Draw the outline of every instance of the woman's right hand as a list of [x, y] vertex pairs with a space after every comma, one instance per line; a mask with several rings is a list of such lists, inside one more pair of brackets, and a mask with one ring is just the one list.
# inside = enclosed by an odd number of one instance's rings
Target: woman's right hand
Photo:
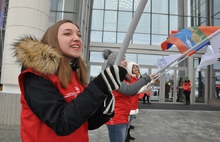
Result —
[[156, 80], [154, 79], [158, 77], [158, 74], [154, 73], [150, 75], [151, 80]]

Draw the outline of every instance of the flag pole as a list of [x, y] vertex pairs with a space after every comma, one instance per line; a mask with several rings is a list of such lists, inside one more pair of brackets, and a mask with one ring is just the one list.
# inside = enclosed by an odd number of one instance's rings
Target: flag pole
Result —
[[[195, 49], [200, 49], [206, 45], [210, 42], [209, 40], [215, 36], [219, 34], [220, 34], [220, 29], [216, 31], [212, 34], [203, 40], [198, 43], [193, 47], [189, 49], [185, 52], [179, 57], [175, 60], [166, 65], [165, 67], [156, 72], [156, 74], [159, 74], [160, 73], [160, 75], [159, 75], [150, 82], [147, 84], [147, 88], [151, 88], [150, 87], [153, 83], [154, 81], [158, 79], [167, 72], [181, 62], [196, 52], [191, 52]], [[179, 59], [181, 58], [184, 57], [183, 59], [182, 59], [178, 62], [172, 66], [171, 65]], [[165, 70], [167, 67], [168, 69], [165, 72]], [[164, 72], [162, 73], [159, 72]], [[171, 68], [168, 68], [169, 67]]]
[[126, 35], [122, 44], [119, 52], [117, 56], [116, 60], [114, 64], [116, 65], [120, 65], [121, 62], [123, 58], [128, 47], [129, 43], [136, 28], [142, 14], [146, 5], [148, 0], [140, 0], [139, 4], [135, 12], [135, 14], [132, 20], [127, 33], [126, 34]]

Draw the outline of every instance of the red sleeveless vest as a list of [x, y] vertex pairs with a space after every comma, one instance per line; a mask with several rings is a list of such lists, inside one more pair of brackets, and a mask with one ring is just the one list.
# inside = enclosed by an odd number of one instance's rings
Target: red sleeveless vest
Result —
[[[21, 113], [20, 118], [21, 116], [21, 123], [20, 130], [22, 142], [87, 142], [89, 141], [88, 132], [88, 122], [85, 123], [79, 128], [75, 131], [69, 135], [65, 136], [59, 136], [49, 127], [39, 119], [37, 117], [31, 110], [28, 106], [25, 99], [24, 88], [24, 77], [25, 73], [30, 72], [40, 75], [39, 73], [34, 72], [31, 70], [26, 70], [20, 74], [19, 77], [19, 82], [21, 93], [21, 105], [22, 103]], [[83, 86], [78, 83], [76, 75], [76, 72], [73, 72], [72, 77], [72, 83], [67, 85], [69, 86], [66, 89], [62, 88], [56, 75], [46, 76], [46, 78], [50, 80], [59, 90], [59, 91], [64, 97], [67, 103], [76, 98], [77, 95], [83, 91]]]

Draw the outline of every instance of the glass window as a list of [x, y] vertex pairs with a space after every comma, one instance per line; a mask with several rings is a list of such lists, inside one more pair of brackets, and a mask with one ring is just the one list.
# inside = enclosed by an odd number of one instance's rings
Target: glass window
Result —
[[[3, 14], [3, 15], [7, 12], [9, 4], [9, 0], [1, 0], [0, 2], [0, 6], [1, 16]], [[3, 17], [1, 17], [1, 18], [2, 18]]]
[[154, 55], [140, 54], [138, 54], [138, 64], [141, 65], [155, 65], [157, 61], [157, 60], [162, 58], [162, 56]]
[[194, 62], [193, 66], [195, 67], [193, 68], [197, 68], [201, 59], [199, 58], [193, 58]]
[[115, 11], [105, 11], [104, 24], [104, 30], [112, 31], [116, 31], [116, 26], [117, 16], [117, 12]]
[[[201, 58], [194, 58], [194, 65], [193, 63], [194, 68], [197, 68], [199, 65], [201, 61]], [[202, 66], [201, 69], [206, 69], [208, 67], [206, 66]]]
[[[187, 19], [187, 26], [186, 27], [194, 26], [195, 24], [194, 25], [194, 21], [193, 17], [188, 16], [184, 19]], [[182, 26], [182, 28], [183, 28], [183, 27]]]
[[101, 72], [102, 66], [92, 65], [90, 67], [90, 81], [91, 81]]
[[214, 12], [214, 16], [216, 13], [219, 13], [220, 1], [218, 0], [213, 0], [213, 4], [214, 8], [213, 7]]
[[218, 71], [213, 72], [216, 74], [214, 74], [215, 78], [213, 78], [213, 82], [215, 82], [215, 83], [212, 88], [214, 90], [215, 90], [213, 95], [211, 97], [216, 99], [220, 99], [220, 93], [219, 95], [220, 89], [220, 72]]
[[170, 25], [169, 23], [170, 29], [169, 34], [170, 34], [172, 30], [178, 30], [178, 16], [170, 16]]
[[163, 35], [152, 35], [152, 45], [159, 45], [160, 46], [162, 42], [164, 42], [167, 38], [169, 36]]
[[200, 10], [198, 14], [198, 15], [202, 17], [206, 17], [206, 3], [204, 2], [203, 3], [202, 2], [200, 6]]
[[117, 43], [123, 43], [126, 33], [117, 33]]
[[77, 14], [78, 16], [77, 10], [78, 12], [78, 1], [66, 0], [53, 0], [51, 1], [51, 5], [50, 9], [51, 9], [50, 15], [49, 26], [60, 20], [65, 19], [69, 19], [73, 21], [77, 21], [78, 19]]
[[91, 35], [90, 38], [92, 42], [102, 42], [102, 32], [100, 31], [91, 31]]
[[107, 9], [116, 10], [118, 6], [118, 0], [106, 0], [105, 5], [105, 9]]
[[143, 13], [141, 16], [141, 17], [136, 28], [135, 32], [140, 33], [150, 33], [150, 14]]
[[216, 62], [218, 63], [215, 63], [213, 68], [216, 69], [220, 69], [220, 62]]
[[132, 62], [136, 62], [137, 64], [137, 54], [133, 54], [127, 53], [125, 54], [127, 62], [127, 63]]
[[168, 15], [162, 15], [156, 14], [152, 14], [152, 33], [157, 34], [166, 34], [167, 36], [168, 30]]
[[145, 7], [144, 12], [150, 12], [151, 10], [151, 0], [148, 0], [148, 1]]
[[104, 9], [104, 1], [106, 0], [93, 0], [93, 9]]
[[133, 0], [119, 0], [119, 10], [133, 11], [133, 7], [132, 9], [133, 5]]
[[192, 12], [192, 8], [190, 7], [193, 7], [192, 1], [193, 2], [192, 0], [187, 0], [187, 4], [186, 9], [187, 7], [187, 13], [184, 15], [191, 16], [189, 15], [193, 16], [191, 10]]
[[177, 16], [178, 12], [178, 1], [176, 0], [170, 0], [170, 4], [169, 2], [170, 6], [169, 10], [170, 14], [176, 14]]
[[200, 24], [200, 26], [207, 26], [207, 19], [205, 18], [200, 18], [200, 22], [199, 20]]
[[168, 14], [168, 0], [152, 0], [152, 13], [163, 13]]
[[[60, 19], [59, 20], [62, 20], [62, 19], [68, 19], [73, 21], [77, 21], [77, 13], [66, 13], [64, 12], [64, 13], [60, 13], [60, 15], [63, 15], [61, 16], [62, 18]], [[59, 13], [58, 13], [59, 14]], [[58, 20], [58, 19], [57, 19]]]
[[57, 7], [56, 11], [57, 10], [60, 11], [64, 11], [64, 7], [63, 4], [64, 6], [64, 1], [60, 0], [58, 0]]
[[191, 1], [191, 5], [188, 6], [191, 6], [192, 9], [191, 14], [192, 12], [192, 16], [196, 16], [196, 13], [198, 13], [198, 6], [196, 5], [197, 1]]
[[50, 12], [50, 25], [51, 25], [60, 20], [64, 19], [68, 19], [73, 21], [77, 21], [77, 13], [72, 13], [58, 12]]
[[219, 13], [215, 15], [214, 14], [214, 18], [213, 21], [214, 19], [214, 24], [215, 26], [219, 26], [220, 20], [220, 13]]
[[140, 72], [141, 74], [145, 74], [145, 73], [149, 74], [149, 72], [148, 68], [141, 68], [140, 66]]
[[139, 44], [150, 45], [150, 34], [133, 34], [133, 44]]
[[56, 12], [50, 12], [49, 21], [49, 26], [53, 25], [56, 21]]
[[63, 18], [63, 14], [64, 16], [63, 12], [57, 12], [56, 15], [56, 21], [62, 20]]
[[[219, 26], [220, 20], [220, 19], [214, 19], [214, 26]], [[220, 16], [220, 13], [219, 14]]]
[[[151, 69], [151, 74], [159, 72], [158, 71], [158, 69]], [[157, 86], [159, 86], [159, 82], [156, 80], [154, 85]]]
[[103, 11], [101, 10], [93, 10], [92, 21], [92, 25], [91, 29], [94, 30], [102, 30], [103, 28]]
[[125, 32], [127, 32], [129, 27], [132, 20], [132, 13], [130, 12], [119, 12], [118, 15], [119, 16], [118, 19], [118, 31]]
[[113, 43], [111, 42], [116, 43], [116, 32], [104, 32], [103, 35], [103, 42], [110, 42]]
[[64, 7], [65, 11], [71, 11], [71, 12], [79, 10], [78, 9], [78, 7], [79, 3], [78, 5], [78, 0], [65, 0], [64, 3]]
[[50, 10], [57, 10], [57, 4], [58, 2], [57, 1], [59, 0], [51, 0]]
[[90, 62], [95, 62], [104, 63], [103, 54], [103, 52], [97, 52], [91, 51], [90, 54]]
[[[145, 7], [144, 12], [150, 12], [151, 6], [151, 0], [148, 0]], [[139, 6], [140, 2], [140, 0], [134, 0], [134, 11], [136, 11], [138, 6]]]
[[203, 71], [199, 72], [201, 73], [195, 72], [195, 81], [194, 79], [195, 86], [192, 87], [196, 88], [194, 90], [195, 98], [195, 102], [198, 103], [204, 103], [205, 101], [205, 95], [204, 97], [205, 93], [205, 72]]

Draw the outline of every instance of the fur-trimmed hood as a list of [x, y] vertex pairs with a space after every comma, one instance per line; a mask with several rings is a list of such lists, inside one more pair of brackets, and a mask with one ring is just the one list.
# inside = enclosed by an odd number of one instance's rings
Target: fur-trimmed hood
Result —
[[57, 71], [60, 63], [61, 57], [60, 53], [59, 55], [55, 48], [53, 48], [49, 45], [41, 42], [34, 37], [27, 37], [27, 36], [20, 39], [15, 43], [13, 44], [14, 48], [14, 55], [17, 59], [17, 61], [18, 63], [26, 68], [30, 68], [33, 69], [33, 70], [46, 75], [47, 74], [55, 74]]
[[[127, 66], [127, 71], [130, 76], [135, 77], [137, 77], [135, 76], [137, 75], [132, 73], [132, 69], [133, 65], [134, 65], [138, 66], [139, 71], [140, 73], [140, 69], [139, 65], [137, 63], [133, 62], [129, 62]], [[139, 74], [138, 78], [140, 78], [140, 74]]]

